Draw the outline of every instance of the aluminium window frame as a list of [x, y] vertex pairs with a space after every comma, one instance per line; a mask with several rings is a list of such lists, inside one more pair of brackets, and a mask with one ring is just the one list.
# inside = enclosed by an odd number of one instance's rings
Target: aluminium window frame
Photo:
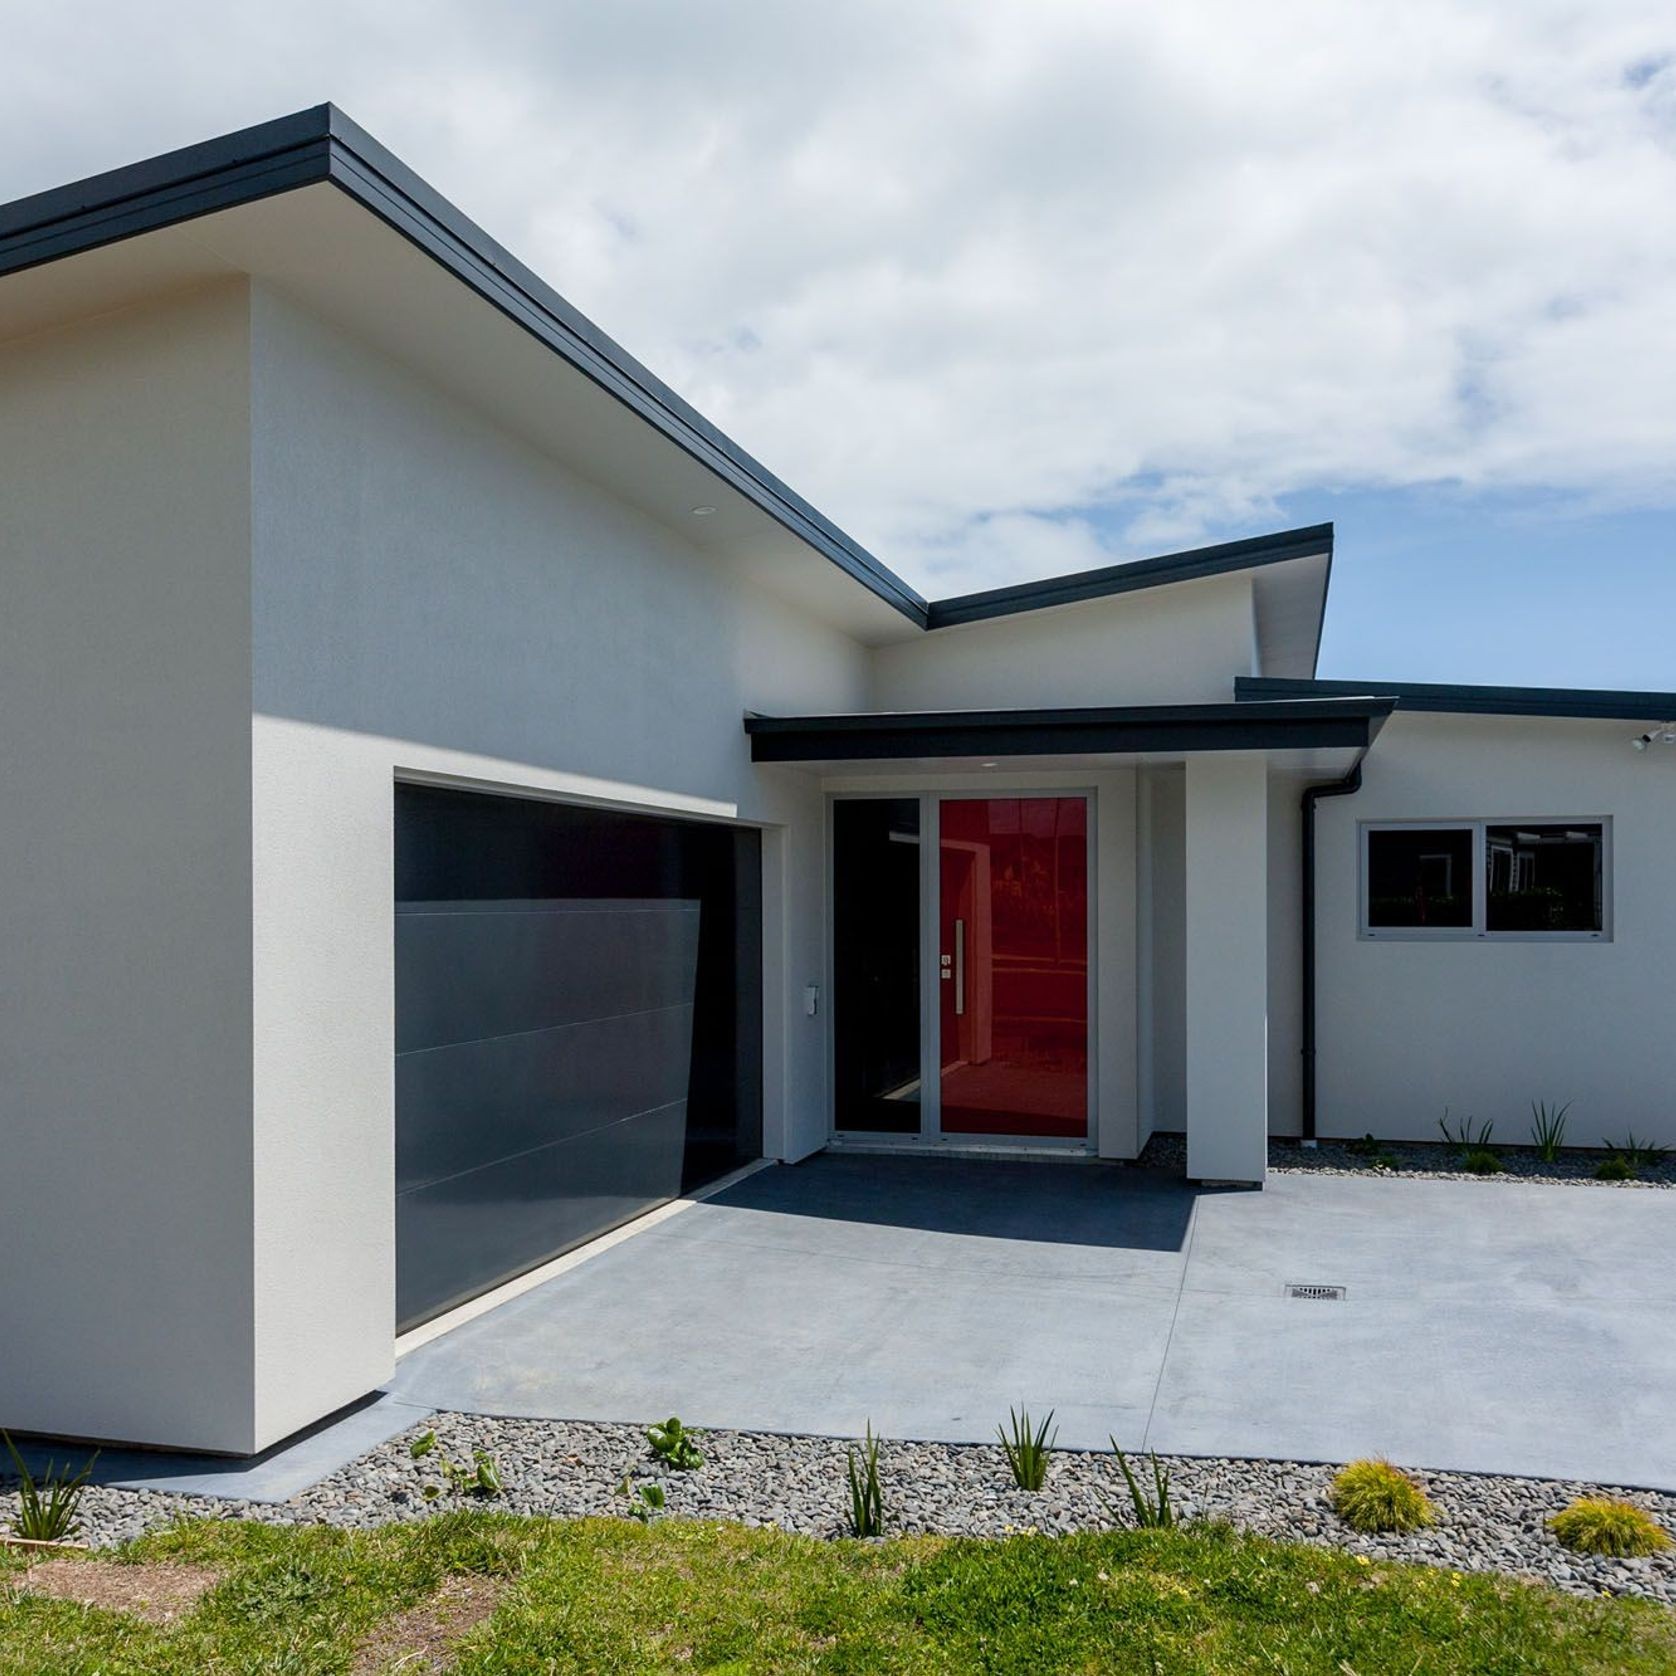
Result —
[[[1367, 819], [1358, 822], [1357, 940], [1373, 942], [1607, 943], [1613, 942], [1613, 833], [1611, 817], [1602, 815], [1572, 816], [1479, 816], [1450, 819]], [[1487, 927], [1488, 896], [1488, 828], [1506, 826], [1599, 827], [1601, 832], [1601, 928], [1597, 930], [1492, 930]], [[1472, 925], [1451, 927], [1371, 927], [1369, 923], [1369, 866], [1371, 834], [1383, 831], [1425, 832], [1471, 832], [1472, 841]]]

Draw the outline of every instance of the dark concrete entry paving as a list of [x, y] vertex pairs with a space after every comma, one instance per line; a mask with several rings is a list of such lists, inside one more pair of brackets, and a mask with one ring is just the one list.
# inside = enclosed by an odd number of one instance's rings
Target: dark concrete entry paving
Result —
[[[1104, 1165], [830, 1156], [754, 1175], [408, 1355], [389, 1389], [402, 1402], [499, 1414], [621, 1421], [678, 1413], [695, 1425], [853, 1435], [867, 1422], [888, 1436], [988, 1442], [1010, 1403], [1057, 1409], [1064, 1446], [1154, 1448], [1162, 1452], [1334, 1460], [1377, 1451], [1418, 1466], [1561, 1476], [1676, 1490], [1676, 1194], [1650, 1190], [1280, 1175], [1262, 1193], [1196, 1191], [1177, 1181]], [[1344, 1302], [1290, 1301], [1289, 1283], [1343, 1285]]]

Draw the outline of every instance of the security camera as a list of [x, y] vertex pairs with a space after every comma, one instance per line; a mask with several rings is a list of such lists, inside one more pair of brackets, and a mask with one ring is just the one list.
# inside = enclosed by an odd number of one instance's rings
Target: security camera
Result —
[[1676, 721], [1659, 725], [1653, 729], [1642, 734], [1632, 741], [1633, 748], [1638, 751], [1645, 751], [1651, 744], [1656, 742], [1668, 745], [1676, 745]]

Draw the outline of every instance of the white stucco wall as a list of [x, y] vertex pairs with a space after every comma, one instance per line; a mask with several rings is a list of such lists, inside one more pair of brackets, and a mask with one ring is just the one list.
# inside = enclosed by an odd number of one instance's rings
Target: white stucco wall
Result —
[[1230, 702], [1236, 677], [1256, 670], [1252, 586], [1250, 574], [1240, 573], [1128, 593], [1101, 600], [939, 630], [874, 651], [871, 708], [904, 710]]
[[[1321, 1134], [1434, 1139], [1444, 1107], [1494, 1123], [1497, 1141], [1526, 1141], [1532, 1100], [1573, 1101], [1568, 1138], [1579, 1145], [1623, 1138], [1628, 1129], [1676, 1145], [1676, 1033], [1669, 1015], [1676, 956], [1676, 879], [1671, 862], [1676, 824], [1676, 752], [1631, 750], [1640, 723], [1409, 714], [1397, 712], [1369, 753], [1362, 792], [1322, 803], [1318, 816], [1319, 1126]], [[1358, 823], [1376, 819], [1611, 819], [1612, 939], [1604, 942], [1459, 941], [1429, 942], [1358, 939]]]
[[1302, 1033], [1301, 956], [1302, 944], [1301, 797], [1310, 777], [1291, 773], [1271, 774], [1268, 790], [1268, 903], [1269, 1031], [1268, 1054], [1269, 1131], [1276, 1136], [1295, 1136], [1301, 1133], [1302, 1099]]
[[[0, 1079], [8, 1194], [0, 1261], [29, 1280], [5, 1304], [0, 1425], [239, 1452], [261, 1448], [375, 1387], [390, 1371], [394, 1306], [392, 786], [403, 777], [747, 822], [764, 828], [765, 1152], [799, 1158], [827, 1140], [826, 1014], [805, 1016], [802, 991], [825, 975], [825, 790], [814, 774], [749, 765], [741, 713], [1219, 701], [1253, 661], [1250, 578], [1227, 577], [927, 636], [873, 652], [739, 583], [727, 568], [454, 397], [318, 322], [271, 289], [232, 284], [0, 347], [0, 701], [8, 820], [0, 826]], [[1632, 753], [1629, 724], [1397, 715], [1373, 749], [1360, 795], [1322, 803], [1319, 823], [1320, 1131], [1429, 1138], [1446, 1103], [1522, 1139], [1531, 1099], [1572, 1100], [1576, 1141], [1640, 1132], [1676, 1144], [1676, 1035], [1665, 1021], [1676, 908], [1669, 877], [1676, 752]], [[1086, 784], [1096, 792], [1099, 1150], [1112, 1157], [1206, 1112], [1194, 1174], [1254, 1180], [1265, 1101], [1276, 1133], [1297, 1126], [1297, 786], [1253, 760], [1197, 758], [1187, 767], [981, 778], [976, 786]], [[1615, 934], [1609, 943], [1369, 943], [1356, 937], [1359, 820], [1609, 817]], [[914, 789], [971, 785], [943, 774]]]
[[1265, 1176], [1268, 1131], [1267, 1000], [1269, 986], [1267, 881], [1268, 865], [1267, 763], [1261, 753], [1196, 754], [1186, 763], [1184, 812], [1185, 890], [1185, 1081], [1187, 1174], [1195, 1180], [1260, 1183]]
[[239, 1452], [253, 1446], [250, 1078], [249, 506], [247, 318], [242, 287], [228, 286], [0, 346], [0, 786], [0, 1127], [5, 1206], [0, 1215], [0, 1426]]
[[1154, 1131], [1181, 1133], [1186, 1126], [1185, 919], [1185, 771], [1181, 766], [1139, 770], [1137, 903], [1139, 969], [1138, 1008], [1138, 1140], [1142, 1149]]
[[745, 709], [791, 712], [863, 707], [867, 656], [852, 641], [746, 589], [674, 532], [601, 492], [456, 400], [257, 286], [253, 292], [255, 996], [256, 1362], [261, 1436], [276, 1437], [373, 1386], [389, 1372], [393, 1303], [392, 1231], [391, 786], [399, 775], [568, 796], [765, 824], [765, 1150], [795, 1158], [825, 1143], [824, 1018], [805, 1017], [801, 993], [824, 972], [824, 804], [817, 781], [800, 771], [752, 769], [740, 723]]
[[1138, 773], [1131, 767], [1096, 776], [1095, 938], [1093, 947], [1096, 993], [1094, 1088], [1097, 1150], [1101, 1157], [1133, 1159], [1141, 1146], [1138, 1098], [1138, 921], [1136, 896]]

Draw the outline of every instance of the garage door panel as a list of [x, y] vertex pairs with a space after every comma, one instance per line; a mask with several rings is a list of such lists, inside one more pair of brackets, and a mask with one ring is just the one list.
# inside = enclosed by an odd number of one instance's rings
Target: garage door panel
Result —
[[678, 899], [517, 903], [500, 902], [431, 904], [397, 910], [396, 956], [402, 979], [397, 992], [396, 1042], [398, 1053], [690, 1003], [701, 924], [700, 903]]
[[395, 790], [395, 1211], [399, 1329], [409, 1328], [761, 1153], [761, 840], [750, 828], [447, 788], [398, 784]]
[[396, 1067], [398, 1192], [622, 1121], [626, 1117], [686, 1100], [692, 1049], [693, 1008], [691, 1003], [484, 1041], [456, 1043], [397, 1055]]
[[685, 1103], [680, 1102], [439, 1182], [401, 1194], [397, 1224], [398, 1319], [404, 1324], [426, 1319], [530, 1267], [530, 1252], [559, 1252], [626, 1220], [679, 1193], [686, 1120]]

